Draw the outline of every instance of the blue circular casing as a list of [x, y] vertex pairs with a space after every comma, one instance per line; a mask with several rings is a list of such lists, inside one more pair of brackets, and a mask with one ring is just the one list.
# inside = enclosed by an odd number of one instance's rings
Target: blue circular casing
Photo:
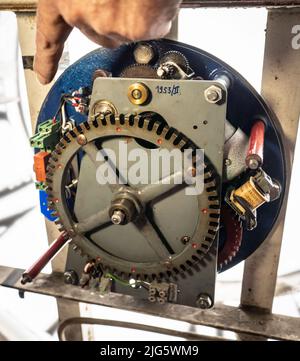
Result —
[[[216, 74], [224, 73], [231, 78], [231, 85], [228, 91], [227, 119], [236, 127], [240, 127], [248, 136], [255, 119], [261, 119], [265, 121], [266, 127], [264, 153], [264, 171], [281, 184], [282, 190], [281, 196], [276, 201], [263, 205], [258, 212], [258, 227], [251, 232], [245, 231], [242, 244], [236, 256], [221, 270], [223, 271], [237, 264], [253, 253], [265, 239], [275, 224], [281, 206], [285, 188], [285, 165], [284, 154], [279, 123], [260, 95], [255, 90], [241, 75], [229, 66], [214, 56], [192, 46], [169, 40], [163, 39], [148, 42], [162, 54], [168, 51], [178, 51], [185, 55], [196, 76], [199, 76], [206, 80], [213, 80]], [[134, 44], [128, 44], [114, 50], [101, 48], [88, 54], [72, 65], [60, 76], [48, 94], [41, 108], [37, 125], [53, 117], [59, 107], [62, 93], [71, 93], [81, 87], [87, 87], [92, 89], [93, 73], [98, 69], [104, 69], [112, 73], [112, 77], [118, 77], [124, 68], [135, 63], [133, 56], [133, 51]], [[67, 114], [78, 124], [86, 120], [86, 117], [79, 114], [71, 106], [67, 105]], [[219, 244], [222, 245], [222, 238]]]

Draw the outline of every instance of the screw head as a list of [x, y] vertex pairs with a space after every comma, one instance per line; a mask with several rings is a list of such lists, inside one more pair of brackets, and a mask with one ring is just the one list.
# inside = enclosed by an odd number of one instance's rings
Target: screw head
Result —
[[224, 161], [225, 165], [226, 166], [230, 166], [232, 163], [231, 159], [226, 158]]
[[124, 222], [125, 218], [125, 214], [124, 212], [120, 210], [115, 210], [117, 211], [114, 211], [111, 217], [111, 220], [113, 224], [118, 225], [122, 224]]
[[200, 294], [196, 302], [196, 305], [201, 309], [207, 309], [212, 307], [212, 301], [209, 295], [205, 294]]
[[181, 242], [185, 245], [189, 243], [190, 239], [190, 237], [188, 236], [184, 236], [181, 238]]
[[68, 232], [69, 236], [73, 237], [74, 236], [76, 235], [76, 231], [75, 233], [74, 229], [69, 229]]
[[213, 85], [209, 87], [204, 91], [204, 96], [207, 102], [214, 104], [218, 103], [223, 97], [222, 89], [220, 87]]
[[64, 273], [64, 281], [66, 284], [77, 285], [79, 281], [79, 278], [77, 274], [74, 270], [69, 270]]
[[147, 101], [148, 100], [150, 95], [150, 91], [146, 85], [142, 83], [136, 82], [138, 83], [134, 83], [129, 86], [127, 95], [130, 102], [135, 105], [144, 105]]
[[254, 170], [258, 169], [259, 165], [259, 163], [257, 159], [253, 159], [253, 158], [249, 160], [248, 163], [248, 167], [253, 170]]
[[87, 144], [87, 138], [82, 134], [81, 134], [77, 136], [77, 143], [82, 146]]
[[142, 95], [141, 91], [138, 89], [134, 89], [132, 92], [132, 97], [136, 100], [137, 100], [141, 99]]

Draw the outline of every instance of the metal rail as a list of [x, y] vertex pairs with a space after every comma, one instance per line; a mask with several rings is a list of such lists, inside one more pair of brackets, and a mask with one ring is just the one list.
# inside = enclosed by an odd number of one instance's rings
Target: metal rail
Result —
[[174, 304], [167, 304], [163, 305], [151, 303], [137, 299], [131, 296], [111, 293], [100, 298], [98, 294], [75, 286], [65, 284], [63, 280], [63, 274], [59, 273], [55, 273], [48, 275], [44, 274], [40, 274], [37, 278], [34, 283], [27, 285], [21, 285], [20, 280], [23, 270], [8, 267], [0, 266], [0, 285], [28, 292], [37, 293], [77, 302], [99, 305], [147, 314], [181, 321], [196, 325], [201, 325], [229, 331], [280, 340], [291, 340], [300, 341], [300, 319], [291, 317], [271, 314], [264, 314], [252, 311], [246, 311], [238, 308], [220, 305], [216, 305], [213, 309], [205, 310]]
[[[234, 8], [265, 7], [283, 7], [300, 6], [300, 0], [183, 0], [182, 7], [185, 8], [208, 8], [212, 7], [221, 8]], [[12, 0], [8, 1], [4, 0], [1, 0], [0, 5], [0, 10], [7, 10], [19, 12], [32, 11], [36, 10], [37, 0]]]

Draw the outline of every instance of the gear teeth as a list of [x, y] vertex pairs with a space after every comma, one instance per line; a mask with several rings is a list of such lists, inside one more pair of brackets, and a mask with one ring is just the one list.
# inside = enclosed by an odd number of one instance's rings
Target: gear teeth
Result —
[[[173, 145], [177, 146], [179, 144], [183, 137], [184, 136], [180, 133], [178, 134], [177, 132], [173, 134], [171, 138], [171, 140], [173, 144]], [[174, 138], [175, 135], [175, 140]]]
[[67, 147], [69, 143], [62, 137], [60, 140], [59, 144], [63, 149], [67, 149], [65, 148]]
[[48, 163], [48, 167], [54, 168], [55, 170], [56, 166], [56, 162], [52, 159], [54, 158], [50, 158]]
[[130, 127], [134, 125], [135, 123], [139, 118], [139, 116], [135, 116], [131, 114], [132, 115], [127, 116], [129, 115], [126, 115], [125, 120], [125, 125], [131, 126]]
[[54, 170], [56, 168], [56, 164], [52, 161], [51, 160], [50, 158], [48, 165], [47, 166], [47, 173], [49, 169], [50, 170]]
[[102, 124], [103, 125], [105, 126], [106, 125], [106, 121], [104, 116], [102, 113], [100, 116], [100, 120], [99, 117], [95, 118], [91, 123], [92, 126], [96, 128], [100, 127], [99, 126], [99, 119]]
[[159, 78], [154, 68], [148, 65], [135, 63], [127, 67], [121, 72], [120, 77], [125, 78], [144, 78], [157, 79]]
[[55, 148], [56, 154], [60, 156], [62, 153], [62, 151], [65, 149], [60, 145], [62, 144], [58, 143]]
[[209, 192], [215, 190], [216, 190], [216, 183], [214, 181], [210, 181], [212, 182], [205, 183], [205, 187], [208, 193]]
[[178, 51], [174, 51], [172, 50], [167, 52], [161, 57], [160, 62], [160, 64], [162, 64], [168, 61], [172, 61], [182, 68], [183, 68], [184, 71], [187, 72], [189, 68], [189, 64], [188, 60], [185, 56], [185, 55]]
[[83, 132], [81, 125], [75, 125], [77, 126], [73, 129], [75, 130], [80, 134], [84, 133]]
[[173, 138], [172, 137], [174, 132], [175, 132], [175, 129], [173, 128], [169, 128], [166, 133], [165, 138], [166, 140], [170, 140], [172, 138], [173, 140], [173, 142], [175, 138]]
[[217, 232], [217, 228], [215, 227], [209, 227], [208, 231], [208, 235], [209, 233], [210, 235], [215, 236]]
[[226, 234], [226, 240], [224, 245], [222, 249], [218, 255], [218, 270], [221, 271], [223, 267], [230, 263], [237, 254], [240, 248], [242, 243], [243, 233], [242, 223], [237, 217], [231, 209], [229, 209], [224, 205], [222, 209], [223, 223], [225, 224]]
[[154, 125], [154, 121], [146, 119], [144, 121], [145, 127], [146, 127], [148, 131], [152, 131]]
[[69, 131], [68, 134], [69, 135], [73, 138], [75, 139], [78, 137], [76, 136], [80, 134], [76, 134], [75, 129], [73, 129]]
[[178, 145], [178, 146], [182, 152], [183, 150], [184, 152], [184, 148], [185, 150], [188, 144], [186, 139], [181, 139]]
[[119, 118], [114, 116], [113, 114], [110, 114], [105, 116], [106, 122], [107, 124], [116, 125], [119, 123]]
[[210, 203], [209, 208], [211, 209], [215, 209], [213, 210], [219, 209], [220, 212], [220, 204], [219, 200], [214, 200], [210, 201]]
[[68, 134], [64, 134], [62, 138], [63, 139], [68, 143], [72, 142], [71, 141], [71, 139], [66, 135]]
[[58, 218], [53, 222], [57, 225], [61, 225], [61, 221], [60, 218]]
[[[65, 144], [63, 140], [60, 140], [58, 144], [58, 146], [60, 150], [60, 151], [61, 152], [65, 149], [65, 147], [66, 149]], [[62, 154], [60, 153], [60, 155]]]
[[166, 124], [161, 122], [159, 125], [156, 133], [160, 136], [161, 135], [165, 132], [165, 135], [167, 131], [166, 130], [166, 126], [167, 128]]
[[121, 125], [130, 126], [131, 121], [132, 123], [133, 116], [129, 114], [126, 114], [124, 117], [124, 123]]
[[90, 125], [88, 121], [84, 121], [86, 122], [82, 123], [82, 125], [86, 130], [90, 130]]
[[47, 185], [48, 184], [52, 184], [53, 183], [52, 179], [47, 177], [46, 180]]
[[55, 162], [59, 161], [58, 160], [59, 154], [58, 155], [56, 148], [51, 154], [51, 159]]
[[211, 197], [218, 197], [218, 194], [216, 190], [210, 190], [212, 191], [207, 191], [208, 195]]
[[53, 171], [55, 171], [51, 169], [47, 169], [47, 176], [49, 177], [53, 177], [54, 175]]
[[81, 134], [83, 133], [81, 131], [80, 133], [76, 127], [74, 128], [70, 131], [70, 135], [71, 134], [73, 138], [76, 138]]
[[213, 175], [211, 171], [206, 171], [204, 174], [204, 180], [208, 182], [209, 181], [213, 178]]
[[139, 128], [143, 128], [145, 123], [145, 119], [142, 117], [141, 116], [138, 120], [138, 126]]
[[123, 114], [120, 114], [118, 118], [116, 120], [116, 126], [118, 121], [119, 121], [119, 124], [123, 126], [125, 123], [125, 118], [129, 116], [126, 114], [127, 115]]
[[[121, 125], [125, 127], [139, 127], [155, 133], [161, 138], [165, 139], [183, 151], [184, 149], [189, 148], [196, 151], [196, 146], [175, 129], [168, 126], [166, 123], [147, 119], [147, 117], [133, 114], [127, 114], [118, 116], [111, 115], [103, 116], [98, 116], [92, 121], [82, 123], [71, 131], [65, 134], [52, 153], [47, 170], [47, 176], [46, 181], [49, 185], [47, 190], [48, 196], [48, 207], [52, 212], [52, 217], [57, 217], [54, 223], [56, 224], [61, 232], [66, 230], [61, 220], [59, 212], [59, 205], [55, 204], [57, 195], [53, 193], [52, 187], [54, 179], [54, 172], [58, 169], [57, 164], [63, 151], [80, 134], [85, 133], [95, 128], [107, 126], [110, 127]], [[199, 247], [191, 257], [181, 265], [172, 266], [171, 268], [158, 274], [130, 273], [125, 273], [118, 270], [111, 270], [110, 266], [103, 262], [105, 269], [119, 274], [121, 278], [128, 279], [129, 276], [139, 277], [140, 279], [155, 280], [170, 279], [172, 276], [176, 281], [178, 276], [186, 277], [185, 273], [199, 270], [199, 263], [202, 268], [202, 260], [208, 251], [215, 239], [215, 235], [219, 228], [220, 206], [216, 184], [213, 180], [214, 174], [207, 165], [206, 162], [200, 161], [205, 170], [204, 174], [206, 191], [208, 198], [208, 225], [207, 233], [204, 240], [199, 243]], [[76, 244], [76, 236], [75, 241], [71, 240], [71, 245], [74, 251], [84, 257], [88, 256], [81, 247]], [[193, 151], [193, 165], [203, 159], [197, 157], [197, 153]]]

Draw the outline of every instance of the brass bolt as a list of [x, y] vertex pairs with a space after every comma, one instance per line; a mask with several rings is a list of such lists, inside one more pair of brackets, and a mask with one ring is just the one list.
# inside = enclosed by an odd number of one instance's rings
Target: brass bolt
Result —
[[146, 85], [145, 85], [142, 83], [134, 83], [130, 85], [128, 89], [128, 98], [131, 103], [135, 105], [142, 105], [146, 103], [149, 98], [149, 90]]

